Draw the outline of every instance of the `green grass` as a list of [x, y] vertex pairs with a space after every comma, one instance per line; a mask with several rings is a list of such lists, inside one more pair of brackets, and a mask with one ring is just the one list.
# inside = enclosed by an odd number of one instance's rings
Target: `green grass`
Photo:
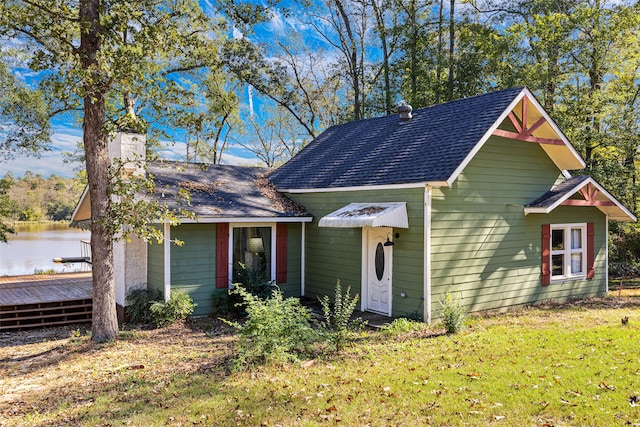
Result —
[[[629, 397], [640, 396], [640, 306], [636, 304], [615, 308], [598, 308], [528, 309], [509, 314], [471, 318], [463, 333], [449, 336], [404, 324], [391, 332], [363, 333], [337, 357], [305, 362], [300, 365], [269, 367], [242, 373], [230, 373], [228, 363], [234, 338], [197, 330], [135, 331], [113, 345], [97, 346], [87, 341], [63, 341], [56, 351], [57, 361], [20, 373], [23, 368], [7, 359], [7, 347], [0, 350], [0, 395], [16, 386], [3, 382], [6, 374], [31, 384], [41, 375], [51, 375], [52, 369], [61, 382], [47, 381], [43, 389], [33, 388], [7, 410], [0, 400], [0, 425], [135, 425], [308, 426], [325, 425], [360, 426], [415, 425], [523, 426], [566, 425], [640, 425], [640, 407], [630, 406]], [[23, 356], [43, 350], [36, 347], [11, 348]], [[621, 317], [629, 316], [629, 325], [622, 326]]]

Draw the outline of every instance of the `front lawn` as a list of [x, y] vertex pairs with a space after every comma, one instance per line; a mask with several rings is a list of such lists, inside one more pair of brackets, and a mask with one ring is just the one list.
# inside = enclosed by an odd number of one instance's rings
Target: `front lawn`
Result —
[[[285, 367], [265, 367], [249, 372], [229, 373], [234, 337], [226, 327], [210, 319], [153, 331], [125, 330], [118, 342], [102, 345], [93, 344], [82, 330], [61, 329], [0, 334], [0, 426], [62, 425], [130, 425], [143, 426], [240, 425], [291, 426], [336, 425], [349, 426], [496, 425], [501, 426], [640, 425], [640, 383], [640, 295], [618, 297], [615, 291], [610, 298], [572, 304], [550, 305], [500, 315], [473, 317], [462, 334], [443, 336], [437, 328], [392, 336], [379, 332], [365, 332], [339, 355]], [[628, 325], [622, 325], [622, 317], [628, 317]]]

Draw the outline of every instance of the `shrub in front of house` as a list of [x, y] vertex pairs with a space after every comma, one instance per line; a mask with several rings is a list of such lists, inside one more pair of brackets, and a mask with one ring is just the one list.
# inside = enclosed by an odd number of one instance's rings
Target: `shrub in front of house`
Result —
[[151, 322], [157, 327], [163, 327], [184, 319], [193, 314], [196, 305], [188, 294], [182, 291], [172, 291], [168, 302], [160, 301], [152, 302], [149, 309], [151, 313]]
[[[241, 287], [247, 292], [261, 299], [265, 299], [271, 296], [277, 288], [275, 281], [271, 280], [265, 272], [254, 271], [247, 269], [245, 265], [238, 262], [233, 269], [233, 287]], [[242, 315], [246, 314], [244, 307], [245, 303], [241, 295], [235, 292], [232, 290], [217, 290], [212, 296], [212, 305], [213, 313], [221, 315], [228, 315], [233, 314]]]
[[450, 293], [447, 292], [440, 302], [442, 309], [442, 323], [447, 334], [454, 334], [461, 331], [464, 326], [464, 321], [466, 317], [466, 310], [459, 296], [454, 296]]
[[339, 279], [336, 284], [333, 301], [332, 302], [326, 294], [323, 298], [319, 298], [323, 311], [323, 315], [324, 319], [321, 323], [325, 336], [335, 352], [341, 351], [352, 333], [364, 327], [365, 322], [359, 319], [350, 320], [359, 299], [359, 294], [351, 295], [349, 286], [343, 294]]
[[257, 365], [268, 364], [280, 364], [297, 361], [301, 357], [311, 353], [312, 345], [318, 340], [318, 333], [310, 326], [311, 314], [309, 310], [301, 305], [300, 300], [296, 298], [284, 298], [282, 292], [276, 288], [268, 298], [261, 298], [245, 290], [240, 284], [229, 293], [241, 296], [248, 317], [244, 323], [222, 319], [237, 330], [239, 339], [237, 346], [238, 351], [234, 363], [234, 368], [238, 370], [247, 369]]
[[182, 291], [173, 291], [168, 302], [164, 302], [161, 297], [160, 292], [154, 289], [133, 289], [128, 294], [126, 298], [128, 304], [126, 308], [127, 316], [131, 323], [142, 324], [150, 324], [156, 327], [163, 327], [181, 320], [185, 319], [193, 313], [196, 305], [188, 294]]
[[157, 289], [135, 288], [130, 290], [126, 296], [126, 300], [127, 304], [126, 309], [126, 316], [129, 322], [135, 324], [151, 324], [151, 317], [149, 308], [152, 303], [160, 300], [160, 293]]

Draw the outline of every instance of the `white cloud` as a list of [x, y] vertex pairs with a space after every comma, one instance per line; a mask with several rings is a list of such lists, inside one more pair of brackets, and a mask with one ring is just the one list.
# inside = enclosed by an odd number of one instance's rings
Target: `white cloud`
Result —
[[[24, 176], [26, 170], [47, 177], [52, 174], [65, 177], [73, 177], [78, 169], [84, 168], [83, 164], [75, 163], [71, 164], [65, 163], [63, 153], [75, 151], [78, 143], [82, 141], [82, 134], [80, 130], [72, 128], [58, 128], [52, 137], [51, 150], [42, 153], [40, 157], [28, 156], [19, 156], [13, 159], [0, 163], [0, 177], [4, 176], [7, 172], [11, 172], [15, 177]], [[232, 165], [248, 165], [255, 166], [260, 165], [260, 161], [250, 153], [242, 149], [233, 148], [223, 153], [222, 163]], [[167, 160], [186, 161], [186, 144], [182, 142], [163, 141], [163, 148], [158, 151], [159, 157]]]
[[232, 30], [232, 35], [234, 39], [244, 39], [244, 35], [239, 29], [234, 26]]
[[285, 22], [281, 13], [274, 11], [272, 18], [269, 22], [269, 30], [277, 34], [284, 34], [285, 30]]
[[16, 79], [24, 83], [28, 82], [31, 79], [38, 76], [38, 73], [35, 72], [27, 69], [21, 68], [16, 68], [11, 71], [16, 78]]
[[265, 166], [257, 158], [253, 157], [242, 157], [226, 153], [223, 153], [222, 158], [222, 164], [235, 165], [260, 166]]
[[78, 131], [70, 128], [56, 129], [52, 137], [51, 146], [51, 151], [42, 152], [40, 157], [30, 156], [17, 156], [16, 158], [3, 162], [0, 167], [2, 177], [6, 172], [12, 172], [14, 176], [23, 176], [26, 171], [30, 171], [34, 173], [47, 177], [51, 174], [67, 177], [73, 177], [76, 171], [82, 165], [65, 163], [64, 160], [63, 152], [73, 152], [82, 138]]
[[[222, 164], [233, 165], [243, 165], [258, 166], [262, 162], [245, 149], [232, 148], [222, 153]], [[186, 144], [183, 142], [175, 141], [163, 141], [162, 144], [164, 148], [160, 149], [158, 153], [159, 158], [167, 160], [178, 161], [186, 161]]]

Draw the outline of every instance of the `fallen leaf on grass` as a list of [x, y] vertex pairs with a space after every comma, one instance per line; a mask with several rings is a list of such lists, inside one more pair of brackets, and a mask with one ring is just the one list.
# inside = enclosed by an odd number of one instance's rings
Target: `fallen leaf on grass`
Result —
[[611, 391], [613, 391], [617, 388], [613, 385], [609, 385], [603, 382], [600, 382], [598, 386], [599, 388]]
[[639, 406], [640, 406], [640, 396], [638, 395], [631, 395], [628, 400], [630, 404], [632, 407]]
[[474, 372], [467, 374], [467, 377], [471, 379], [480, 379], [482, 378], [482, 374]]

